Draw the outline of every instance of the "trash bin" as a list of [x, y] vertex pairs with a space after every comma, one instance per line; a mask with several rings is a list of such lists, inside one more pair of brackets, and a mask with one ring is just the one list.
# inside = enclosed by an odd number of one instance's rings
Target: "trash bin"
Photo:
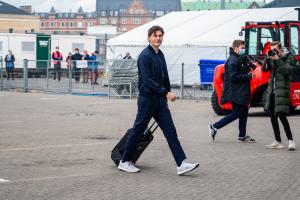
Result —
[[200, 73], [200, 84], [203, 85], [211, 84], [213, 83], [214, 71], [216, 66], [225, 63], [225, 60], [216, 60], [202, 59], [199, 61]]

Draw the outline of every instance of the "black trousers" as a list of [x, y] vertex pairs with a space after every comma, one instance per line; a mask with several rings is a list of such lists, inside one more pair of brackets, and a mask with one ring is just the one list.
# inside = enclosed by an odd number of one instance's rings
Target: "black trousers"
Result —
[[137, 141], [141, 134], [143, 134], [149, 123], [152, 117], [153, 117], [158, 124], [167, 140], [170, 149], [176, 162], [177, 166], [180, 166], [182, 162], [186, 157], [181, 145], [178, 139], [177, 134], [167, 102], [166, 98], [157, 98], [153, 99], [148, 97], [139, 96], [138, 101], [138, 110], [135, 122], [134, 121], [133, 130], [130, 136], [129, 135], [123, 156], [122, 160], [123, 162], [127, 161], [131, 161], [131, 157], [134, 153], [136, 149], [137, 145]]
[[232, 102], [232, 106], [233, 108], [232, 112], [214, 124], [212, 125], [216, 128], [219, 129], [236, 120], [237, 119], [239, 119], [239, 137], [245, 137], [246, 133], [247, 120], [248, 116], [248, 112], [249, 110], [247, 105], [242, 105]]
[[14, 69], [12, 68], [7, 69], [9, 68], [6, 69], [7, 74], [7, 78], [8, 80], [11, 76], [12, 79], [14, 79]]
[[275, 110], [275, 94], [272, 94], [271, 96], [270, 103], [270, 107], [271, 121], [275, 137], [276, 141], [281, 142], [280, 130], [278, 121], [278, 117], [282, 123], [283, 126], [288, 140], [293, 140], [293, 139], [289, 123], [287, 119], [287, 117], [285, 113], [276, 113]]
[[52, 79], [56, 80], [56, 76], [57, 76], [59, 81], [61, 80], [61, 65], [59, 62], [58, 64], [54, 64], [54, 78]]

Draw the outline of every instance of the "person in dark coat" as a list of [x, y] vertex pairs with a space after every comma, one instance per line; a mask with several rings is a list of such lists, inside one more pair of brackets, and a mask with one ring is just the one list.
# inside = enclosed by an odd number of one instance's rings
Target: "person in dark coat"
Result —
[[296, 148], [293, 138], [289, 123], [287, 119], [287, 113], [289, 112], [290, 98], [290, 93], [291, 71], [295, 63], [294, 58], [291, 52], [286, 48], [282, 47], [280, 42], [276, 41], [271, 44], [271, 50], [273, 50], [274, 54], [273, 56], [267, 56], [267, 57], [263, 66], [263, 71], [270, 71], [270, 76], [266, 96], [266, 101], [264, 106], [265, 110], [269, 111], [271, 117], [271, 121], [275, 137], [275, 141], [271, 144], [266, 147], [272, 149], [277, 149], [284, 148], [281, 142], [280, 130], [279, 128], [278, 117], [280, 120], [284, 128], [288, 141], [288, 150], [295, 150]]
[[7, 55], [6, 55], [4, 60], [6, 64], [7, 80], [9, 80], [11, 76], [12, 80], [14, 80], [14, 67], [15, 67], [14, 65], [15, 59], [14, 55], [13, 55], [11, 50], [9, 50]]
[[136, 119], [134, 123], [132, 131], [128, 137], [123, 155], [118, 167], [121, 170], [134, 173], [141, 171], [131, 161], [137, 147], [137, 141], [142, 136], [148, 125], [152, 117], [153, 117], [158, 124], [166, 138], [170, 149], [176, 162], [177, 168], [177, 174], [180, 175], [184, 174], [198, 167], [199, 163], [189, 163], [185, 161], [186, 157], [181, 145], [178, 139], [176, 131], [168, 105], [167, 100], [174, 101], [176, 100], [176, 96], [171, 90], [169, 78], [166, 63], [163, 52], [159, 48], [162, 42], [164, 31], [162, 27], [154, 26], [148, 30], [148, 40], [150, 44], [140, 54], [137, 61], [139, 78], [138, 83], [139, 95], [137, 103], [138, 105], [138, 109]]
[[74, 72], [75, 82], [78, 83], [80, 82], [80, 68], [77, 68], [77, 63], [76, 61], [82, 60], [83, 56], [82, 53], [81, 55], [78, 48], [75, 48], [74, 54], [72, 55], [71, 59], [73, 63], [71, 64], [73, 64], [73, 68]]
[[230, 48], [230, 55], [225, 64], [225, 70], [223, 86], [223, 90], [221, 100], [221, 104], [224, 104], [228, 102], [232, 104], [233, 109], [231, 113], [219, 121], [213, 124], [209, 125], [209, 133], [214, 141], [217, 133], [217, 130], [223, 127], [237, 119], [239, 119], [239, 135], [238, 140], [242, 142], [255, 142], [255, 139], [246, 134], [246, 128], [248, 115], [248, 111], [250, 102], [250, 82], [254, 75], [250, 71], [250, 69], [246, 66], [242, 65], [240, 57], [245, 54], [245, 42], [241, 40], [235, 40], [233, 43], [232, 48]]
[[132, 57], [131, 57], [129, 52], [127, 52], [125, 56], [124, 55], [123, 59], [132, 59]]

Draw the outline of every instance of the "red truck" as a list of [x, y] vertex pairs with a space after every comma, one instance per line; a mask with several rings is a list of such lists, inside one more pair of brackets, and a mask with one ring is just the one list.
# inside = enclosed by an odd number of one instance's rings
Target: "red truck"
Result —
[[[280, 41], [284, 46], [289, 48], [295, 56], [296, 65], [292, 71], [292, 77], [290, 97], [290, 110], [293, 111], [296, 107], [300, 105], [300, 48], [299, 50], [300, 42], [300, 21], [284, 21], [280, 22], [276, 21], [277, 22], [247, 22], [240, 33], [240, 36], [245, 35], [246, 49], [246, 54], [252, 57], [253, 64], [257, 66], [253, 71], [255, 78], [251, 80], [251, 107], [258, 107], [264, 105], [268, 80], [271, 73], [262, 71], [262, 63], [270, 47], [270, 43], [274, 41]], [[213, 84], [214, 88], [211, 100], [212, 107], [215, 113], [219, 115], [226, 115], [232, 108], [231, 103], [224, 104], [220, 104], [223, 86], [224, 64], [216, 66], [214, 74], [214, 80]]]

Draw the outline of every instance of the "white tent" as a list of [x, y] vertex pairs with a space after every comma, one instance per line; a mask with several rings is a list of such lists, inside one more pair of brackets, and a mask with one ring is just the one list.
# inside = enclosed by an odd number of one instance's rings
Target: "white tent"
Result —
[[159, 25], [164, 28], [165, 34], [162, 49], [165, 55], [167, 61], [171, 82], [173, 84], [179, 84], [181, 75], [181, 63], [185, 63], [185, 84], [191, 84], [199, 82], [199, 68], [198, 64], [200, 59], [217, 59], [222, 60], [226, 59], [228, 48], [234, 39], [242, 39], [238, 34], [245, 22], [250, 21], [258, 22], [269, 21], [298, 20], [298, 14], [292, 6], [287, 8], [250, 9], [232, 10], [217, 10], [199, 11], [173, 12], [148, 23], [128, 32], [111, 39], [108, 41], [107, 56], [108, 59], [114, 59], [119, 58], [127, 52], [131, 53], [132, 57], [137, 58], [141, 50], [148, 44], [147, 39], [147, 30], [154, 25]]

